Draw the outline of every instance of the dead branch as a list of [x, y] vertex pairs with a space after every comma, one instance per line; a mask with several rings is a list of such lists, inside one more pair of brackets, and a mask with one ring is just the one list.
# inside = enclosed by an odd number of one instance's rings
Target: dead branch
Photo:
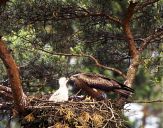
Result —
[[163, 103], [163, 100], [146, 100], [142, 101], [136, 100], [132, 100], [134, 101], [129, 101], [129, 103]]

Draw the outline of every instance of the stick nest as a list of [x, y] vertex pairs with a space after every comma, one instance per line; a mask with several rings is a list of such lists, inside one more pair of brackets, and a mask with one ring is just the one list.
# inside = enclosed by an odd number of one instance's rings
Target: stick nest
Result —
[[27, 111], [28, 109], [28, 114], [23, 117], [22, 124], [26, 127], [30, 127], [34, 128], [36, 127], [61, 128], [119, 128], [124, 127], [124, 121], [122, 115], [122, 111], [116, 108], [113, 102], [114, 101], [108, 100], [104, 101], [86, 100], [79, 100], [77, 101], [73, 100], [61, 103], [55, 103], [50, 101], [39, 99], [35, 99], [35, 98], [31, 100], [30, 101], [31, 106], [28, 106]]

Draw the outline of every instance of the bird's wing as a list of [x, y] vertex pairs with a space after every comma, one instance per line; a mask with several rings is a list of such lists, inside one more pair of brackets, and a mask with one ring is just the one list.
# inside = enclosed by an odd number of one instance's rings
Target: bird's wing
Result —
[[132, 89], [121, 83], [117, 81], [104, 76], [100, 74], [83, 73], [82, 73], [77, 75], [76, 74], [77, 79], [78, 79], [86, 83], [90, 88], [94, 88], [106, 91], [112, 91], [116, 89], [120, 89], [125, 90], [132, 92], [133, 92], [133, 89]]
[[109, 90], [115, 88], [119, 88], [119, 86], [114, 86], [114, 85], [110, 80], [109, 78], [109, 80], [102, 77], [100, 76], [102, 75], [92, 74], [82, 74], [78, 76], [78, 80], [79, 79], [87, 84], [89, 87], [99, 89], [105, 90]]
[[102, 100], [106, 98], [104, 96], [104, 92], [102, 92], [102, 91], [91, 88], [88, 86], [84, 84], [80, 85], [77, 85], [77, 86], [87, 93], [89, 95], [94, 98], [98, 100]]
[[[87, 83], [84, 82], [77, 78], [75, 74], [74, 76], [71, 76], [69, 82], [69, 84], [76, 85], [76, 87], [80, 88], [81, 89], [89, 95], [94, 98], [98, 100], [100, 100], [105, 99], [104, 94], [102, 93], [105, 93], [99, 90], [94, 89], [88, 86]], [[72, 84], [73, 83], [75, 84]]]
[[[70, 81], [73, 81], [78, 87], [83, 89], [84, 90], [90, 95], [93, 97], [96, 97], [96, 95], [102, 95], [99, 92], [99, 90], [104, 91], [112, 91], [118, 94], [122, 95], [126, 97], [131, 96], [129, 95], [135, 91], [131, 88], [113, 79], [111, 79], [100, 74], [83, 73], [78, 73], [80, 74], [76, 74], [70, 77]], [[93, 92], [95, 91], [92, 89], [97, 89], [97, 92]]]

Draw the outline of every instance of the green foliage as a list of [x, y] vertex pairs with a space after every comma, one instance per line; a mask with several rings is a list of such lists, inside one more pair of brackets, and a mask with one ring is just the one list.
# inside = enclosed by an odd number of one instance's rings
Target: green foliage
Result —
[[[163, 66], [162, 68], [163, 58], [161, 50], [159, 53], [159, 48], [157, 52], [154, 51], [150, 53], [154, 55], [152, 55], [145, 58], [146, 57], [142, 57], [142, 61], [144, 62], [144, 66], [143, 64], [141, 68], [140, 68], [137, 76], [135, 82], [135, 89], [137, 90], [136, 93], [137, 94], [136, 97], [139, 98], [153, 99], [158, 98], [162, 95], [160, 89], [161, 91], [162, 85], [161, 87], [161, 82], [163, 78], [162, 74]], [[147, 55], [146, 53], [145, 55]]]
[[[0, 33], [6, 41], [6, 43], [9, 48], [19, 68], [24, 91], [27, 92], [37, 94], [43, 94], [51, 92], [52, 88], [57, 89], [58, 81], [58, 77], [65, 76], [79, 72], [88, 72], [101, 73], [107, 76], [118, 79], [119, 81], [123, 82], [122, 78], [115, 73], [95, 66], [94, 62], [88, 58], [83, 57], [65, 56], [63, 54], [85, 54], [94, 56], [100, 63], [106, 66], [118, 68], [125, 72], [127, 72], [131, 59], [124, 33], [122, 26], [118, 24], [116, 24], [105, 16], [87, 16], [91, 14], [102, 14], [123, 20], [129, 4], [129, 0], [61, 0], [10, 0], [5, 7], [0, 8]], [[156, 99], [161, 97], [162, 93], [161, 91], [163, 83], [163, 79], [162, 75], [163, 69], [162, 65], [163, 61], [163, 55], [162, 48], [163, 50], [162, 39], [157, 41], [148, 46], [141, 56], [141, 66], [136, 77], [134, 89], [136, 90], [134, 97], [136, 99]], [[135, 13], [131, 22], [131, 27], [138, 49], [142, 43], [142, 38], [146, 37], [152, 33], [160, 30], [163, 22], [163, 7], [162, 9], [163, 0], [159, 0], [159, 1], [148, 6], [144, 7]], [[0, 82], [7, 80], [7, 75], [6, 70], [2, 62], [0, 60]], [[163, 107], [160, 105], [153, 105], [154, 109]], [[145, 0], [140, 0], [138, 5], [141, 5]], [[55, 55], [55, 53], [64, 53], [60, 55]], [[153, 52], [157, 53], [155, 56]]]

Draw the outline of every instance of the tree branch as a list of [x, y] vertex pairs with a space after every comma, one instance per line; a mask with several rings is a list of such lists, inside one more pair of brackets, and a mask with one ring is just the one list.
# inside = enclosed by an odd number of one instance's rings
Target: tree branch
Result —
[[0, 96], [1, 96], [5, 99], [9, 100], [13, 100], [13, 98], [12, 93], [9, 93], [5, 91], [0, 90]]
[[[87, 14], [83, 16], [86, 17], [84, 16], [88, 17], [92, 17], [90, 16], [94, 17], [98, 16], [105, 17], [109, 20], [114, 22], [118, 24], [122, 24], [120, 19], [116, 17], [111, 16], [104, 13], [93, 13], [88, 10], [84, 8], [80, 7], [80, 8]], [[82, 18], [82, 17], [81, 16], [81, 18]]]
[[162, 103], [163, 101], [163, 100], [147, 100], [141, 101], [137, 100], [139, 101], [136, 100], [134, 101], [127, 101], [130, 103]]
[[13, 100], [12, 92], [11, 88], [1, 85], [0, 86], [0, 94], [1, 96], [6, 98], [10, 100]]
[[[46, 20], [58, 20], [56, 21], [64, 20], [77, 19], [91, 17], [105, 17], [106, 19], [118, 24], [122, 24], [119, 18], [115, 17], [113, 17], [109, 15], [102, 13], [89, 13], [85, 14], [72, 16], [67, 16], [69, 17], [63, 16], [58, 17], [60, 16], [55, 16], [52, 18]], [[37, 20], [39, 19], [35, 20], [35, 21], [39, 21]], [[44, 18], [43, 21], [45, 20]], [[32, 21], [31, 23], [33, 23]]]
[[122, 76], [122, 77], [126, 79], [127, 77], [123, 72], [118, 69], [110, 67], [105, 66], [99, 63], [99, 61], [94, 57], [90, 55], [86, 55], [93, 60], [95, 62], [96, 66], [100, 67], [104, 69], [110, 70], [115, 72]]
[[77, 8], [72, 6], [66, 6], [64, 7], [63, 5], [63, 7], [53, 11], [51, 15], [51, 13], [49, 13], [42, 18], [42, 15], [34, 17], [31, 19], [30, 24], [32, 24], [38, 21], [43, 21], [47, 20], [46, 21], [50, 20], [54, 21], [71, 20], [84, 18], [95, 17], [104, 17], [108, 20], [113, 22], [117, 24], [121, 24], [121, 21], [118, 17], [114, 17], [101, 12], [92, 12], [87, 9], [80, 7]]
[[124, 73], [118, 69], [112, 67], [108, 67], [101, 64], [99, 62], [96, 58], [91, 55], [87, 55], [82, 53], [80, 54], [74, 54], [60, 53], [50, 52], [43, 49], [37, 48], [35, 49], [38, 50], [54, 55], [65, 56], [71, 56], [82, 57], [86, 57], [90, 59], [96, 63], [94, 64], [98, 67], [109, 70], [113, 71], [117, 73], [121, 76], [126, 79], [128, 77], [124, 74], [126, 73]]
[[95, 16], [93, 17], [98, 16], [105, 17], [109, 20], [114, 22], [118, 24], [122, 24], [119, 18], [115, 17], [113, 17], [109, 15], [102, 13], [99, 13], [95, 14], [90, 14], [87, 16]]
[[11, 88], [1, 85], [0, 86], [0, 91], [4, 91], [8, 93], [12, 93]]
[[135, 7], [135, 11], [141, 11], [144, 7], [148, 7], [147, 6], [157, 2], [160, 0], [147, 0], [145, 1], [140, 3]]
[[163, 37], [163, 31], [162, 30], [160, 31], [154, 32], [154, 33], [143, 39], [142, 38], [143, 43], [141, 47], [140, 46], [140, 51], [143, 51], [148, 45], [149, 44], [152, 42], [154, 42], [157, 38], [162, 39]]

